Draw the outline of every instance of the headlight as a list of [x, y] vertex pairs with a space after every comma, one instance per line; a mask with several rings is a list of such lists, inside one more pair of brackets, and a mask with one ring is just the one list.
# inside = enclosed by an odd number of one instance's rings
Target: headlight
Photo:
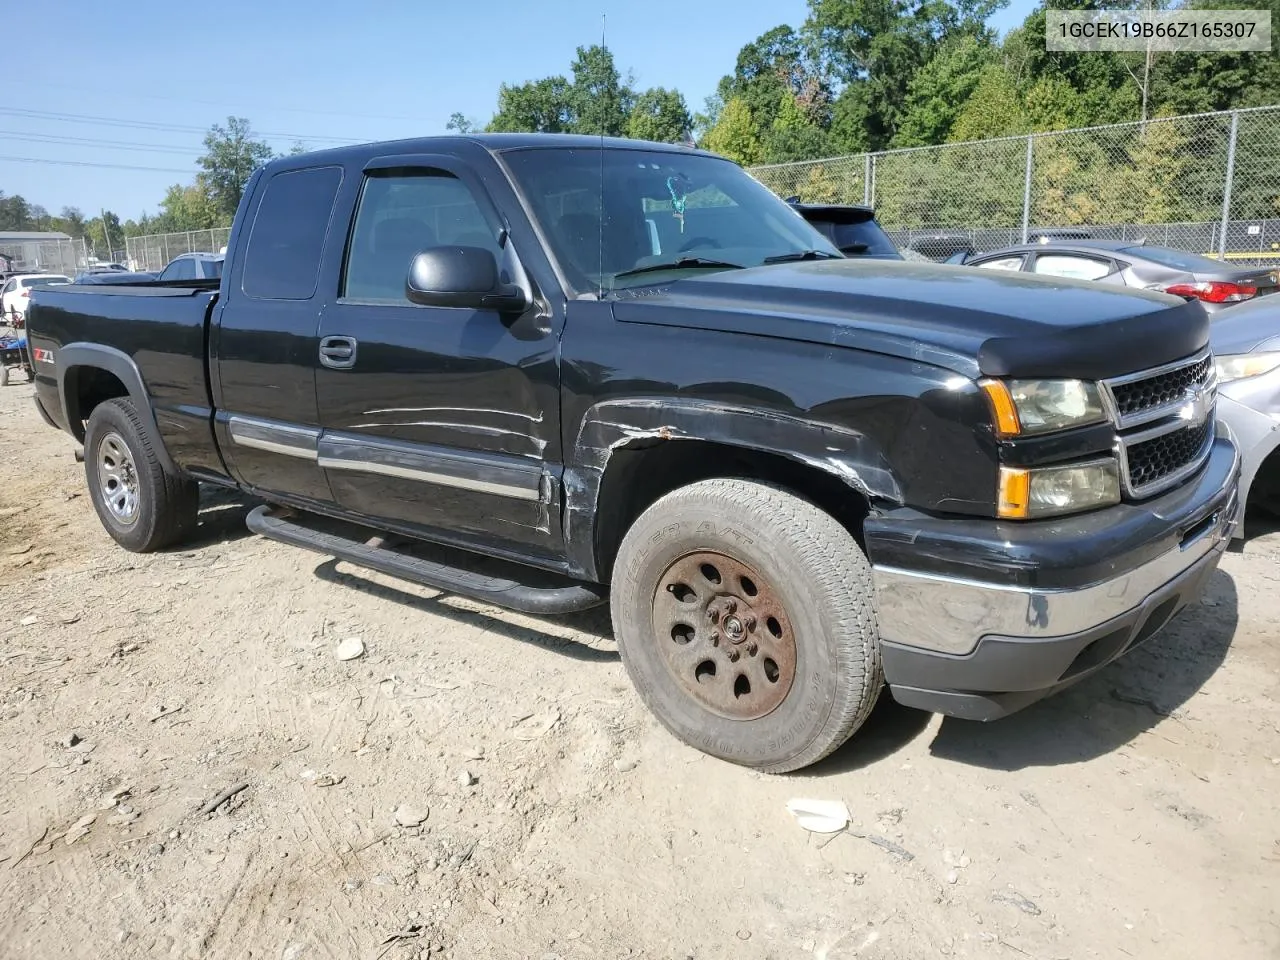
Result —
[[1262, 375], [1280, 367], [1280, 352], [1265, 352], [1259, 353], [1216, 357], [1214, 362], [1219, 383]]
[[995, 419], [997, 434], [1002, 437], [1033, 435], [1101, 422], [1108, 418], [1096, 383], [1078, 380], [984, 380], [980, 385], [988, 397]]
[[999, 477], [998, 517], [1006, 519], [1033, 519], [1077, 512], [1120, 503], [1120, 484], [1117, 464], [1114, 458], [1079, 464], [1034, 468], [1001, 467]]

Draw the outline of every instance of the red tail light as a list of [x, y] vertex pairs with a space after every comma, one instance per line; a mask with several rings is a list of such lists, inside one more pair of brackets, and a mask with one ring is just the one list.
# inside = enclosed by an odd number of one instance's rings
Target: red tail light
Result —
[[1245, 301], [1257, 295], [1257, 287], [1239, 285], [1228, 282], [1203, 282], [1175, 284], [1165, 288], [1165, 292], [1190, 299], [1197, 299], [1211, 303], [1223, 303]]
[[31, 294], [30, 288], [25, 288], [19, 293], [20, 297], [25, 298], [29, 298]]

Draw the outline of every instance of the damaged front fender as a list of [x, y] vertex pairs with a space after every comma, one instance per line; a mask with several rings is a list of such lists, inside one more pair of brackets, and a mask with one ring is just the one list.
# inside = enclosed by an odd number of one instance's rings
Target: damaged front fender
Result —
[[580, 425], [564, 475], [564, 533], [570, 561], [582, 577], [597, 577], [596, 536], [599, 525], [600, 492], [612, 457], [620, 449], [679, 440], [705, 441], [780, 456], [833, 476], [871, 503], [903, 504], [902, 485], [876, 442], [856, 429], [782, 413], [720, 402], [676, 397], [614, 399], [601, 402], [589, 408]]

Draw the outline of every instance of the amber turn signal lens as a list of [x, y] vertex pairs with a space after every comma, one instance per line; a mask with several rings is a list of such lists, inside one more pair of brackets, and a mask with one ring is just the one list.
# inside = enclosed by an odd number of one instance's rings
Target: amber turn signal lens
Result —
[[1025, 519], [1029, 516], [1031, 475], [1029, 470], [1020, 468], [1000, 467], [999, 483], [998, 517], [1008, 519]]
[[995, 420], [996, 434], [1001, 437], [1010, 437], [1017, 436], [1022, 432], [1016, 408], [1008, 388], [1004, 382], [997, 380], [983, 380], [979, 385], [986, 395], [991, 406]]

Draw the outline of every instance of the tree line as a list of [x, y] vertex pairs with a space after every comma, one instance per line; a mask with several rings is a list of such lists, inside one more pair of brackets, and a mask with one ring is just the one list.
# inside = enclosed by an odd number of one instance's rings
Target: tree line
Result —
[[[569, 74], [500, 87], [497, 110], [484, 130], [602, 133], [676, 142], [693, 137], [699, 145], [748, 165], [770, 164], [1280, 103], [1280, 59], [1270, 53], [1123, 52], [1065, 53], [1046, 51], [1046, 9], [1094, 9], [1093, 0], [1047, 0], [1002, 39], [986, 23], [1008, 0], [808, 0], [808, 16], [798, 28], [781, 24], [746, 44], [701, 111], [691, 115], [680, 92], [659, 88], [637, 93], [619, 73], [607, 49], [580, 47]], [[1232, 9], [1235, 0], [1191, 0], [1178, 6], [1199, 9]], [[1108, 7], [1158, 10], [1174, 6], [1165, 0], [1129, 1]], [[1275, 21], [1280, 23], [1280, 0], [1264, 0]], [[455, 113], [453, 124], [464, 131], [479, 126]]]
[[[1280, 57], [1266, 53], [1128, 52], [1062, 53], [1045, 50], [1046, 9], [1092, 9], [1094, 0], [1047, 0], [1002, 38], [986, 22], [1007, 0], [808, 0], [808, 15], [798, 27], [780, 25], [745, 44], [701, 110], [692, 111], [680, 90], [659, 87], [637, 90], [632, 74], [621, 73], [610, 50], [598, 45], [579, 47], [567, 73], [499, 87], [495, 114], [484, 124], [455, 112], [446, 126], [453, 131], [582, 133], [697, 144], [747, 165], [772, 164], [1280, 103]], [[1036, 175], [1059, 185], [1045, 191], [1044, 215], [1054, 222], [1082, 222], [1104, 203], [1104, 183], [1122, 207], [1189, 219], [1210, 213], [1207, 202], [1191, 208], [1174, 181], [1205, 180], [1200, 193], [1210, 195], [1208, 180], [1219, 176], [1191, 159], [1218, 160], [1224, 144], [1217, 130], [1198, 137], [1153, 126], [1139, 141], [1083, 156], [1048, 149], [1037, 161]], [[0, 230], [56, 230], [87, 239], [99, 253], [121, 248], [125, 236], [229, 226], [252, 169], [276, 155], [243, 118], [233, 117], [209, 130], [194, 181], [170, 186], [154, 214], [123, 221], [109, 209], [89, 218], [72, 206], [55, 214], [0, 192]], [[924, 157], [903, 161], [897, 194], [888, 179], [876, 198], [910, 223], [926, 215], [911, 208], [928, 203], [933, 217], [949, 202], [959, 217], [977, 194], [1004, 219], [1017, 216], [1021, 190], [1007, 190], [986, 154], [945, 168]], [[820, 169], [810, 171], [805, 198], [861, 200], [861, 192]], [[1112, 171], [1141, 160], [1160, 173], [1139, 183], [1109, 177]], [[1188, 9], [1233, 9], [1236, 0], [1183, 0]], [[1122, 0], [1118, 8], [1168, 9], [1170, 0]], [[1274, 189], [1257, 203], [1273, 215], [1280, 210]], [[1263, 0], [1261, 5], [1280, 24], [1280, 0]], [[1023, 167], [1014, 159], [1007, 180], [1020, 182]], [[957, 193], [956, 178], [976, 175], [964, 188]], [[936, 183], [942, 199], [917, 186]], [[1259, 130], [1259, 148], [1267, 148], [1267, 135]]]

